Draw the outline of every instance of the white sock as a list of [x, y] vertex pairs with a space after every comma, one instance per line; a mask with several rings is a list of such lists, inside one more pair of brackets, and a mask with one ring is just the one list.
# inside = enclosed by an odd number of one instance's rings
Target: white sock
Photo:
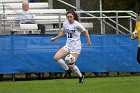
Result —
[[79, 77], [82, 77], [82, 74], [79, 69], [76, 65], [74, 65], [73, 70], [73, 71], [77, 73]]
[[64, 70], [68, 70], [69, 68], [63, 59], [59, 59], [57, 62]]

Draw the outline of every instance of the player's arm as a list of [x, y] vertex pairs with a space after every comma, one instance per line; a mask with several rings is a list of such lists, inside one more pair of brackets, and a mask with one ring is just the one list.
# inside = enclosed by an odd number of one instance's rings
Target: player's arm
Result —
[[89, 35], [88, 30], [84, 29], [86, 28], [81, 24], [78, 24], [77, 29], [79, 29], [79, 31], [81, 31], [85, 36], [87, 40], [87, 45], [90, 46], [91, 44]]
[[87, 45], [90, 46], [91, 44], [90, 38], [89, 35], [88, 30], [84, 31], [83, 33], [85, 36], [87, 40]]
[[56, 36], [50, 39], [52, 40], [49, 41], [54, 41], [59, 38], [65, 35], [64, 31], [60, 31], [62, 32], [58, 32], [60, 33]]

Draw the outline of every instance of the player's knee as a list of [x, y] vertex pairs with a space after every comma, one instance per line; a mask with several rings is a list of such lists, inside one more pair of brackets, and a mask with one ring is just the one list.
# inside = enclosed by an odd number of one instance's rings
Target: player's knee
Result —
[[58, 56], [54, 56], [54, 60], [57, 62], [60, 58]]

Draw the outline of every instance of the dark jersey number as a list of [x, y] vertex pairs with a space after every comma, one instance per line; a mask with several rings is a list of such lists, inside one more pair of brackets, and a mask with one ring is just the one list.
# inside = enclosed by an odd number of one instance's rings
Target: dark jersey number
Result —
[[72, 33], [68, 32], [67, 35], [68, 33], [68, 38], [72, 38]]

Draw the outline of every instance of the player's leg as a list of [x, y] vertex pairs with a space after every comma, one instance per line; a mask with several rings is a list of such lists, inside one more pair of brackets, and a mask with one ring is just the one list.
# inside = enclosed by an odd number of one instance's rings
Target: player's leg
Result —
[[138, 63], [140, 64], [140, 47], [138, 47], [137, 58]]
[[[79, 83], [83, 83], [84, 81], [84, 77], [77, 66], [74, 64], [69, 64], [69, 66], [72, 70], [78, 74], [79, 78]], [[77, 61], [79, 54], [75, 53], [70, 53], [75, 57], [75, 61]]]
[[54, 58], [59, 65], [65, 70], [68, 70], [69, 68], [65, 62], [62, 58], [67, 55], [68, 55], [68, 52], [63, 48], [62, 48], [55, 54]]

